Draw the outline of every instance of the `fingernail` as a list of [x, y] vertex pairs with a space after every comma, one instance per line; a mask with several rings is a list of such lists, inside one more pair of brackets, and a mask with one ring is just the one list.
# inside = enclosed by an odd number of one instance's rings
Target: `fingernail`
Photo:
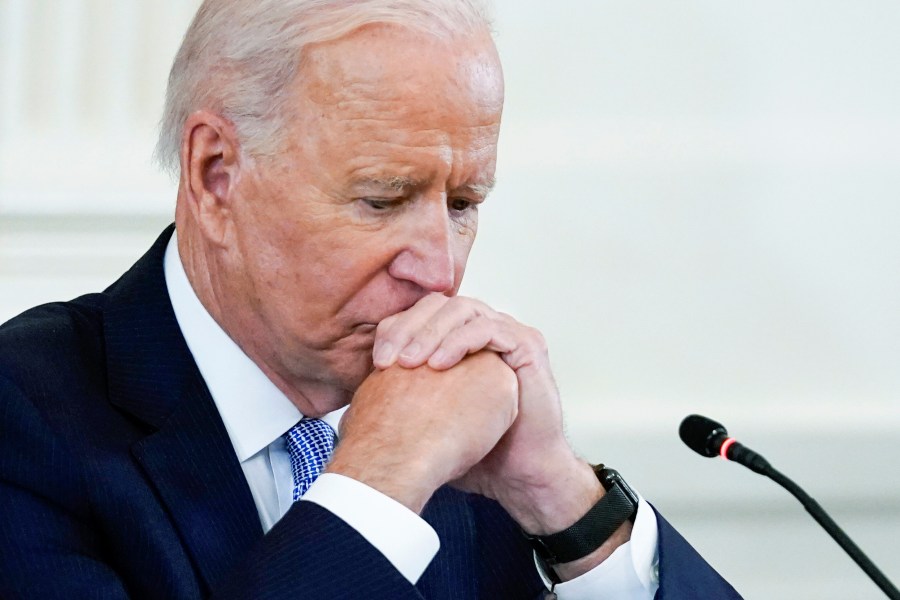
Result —
[[447, 352], [441, 348], [434, 353], [429, 360], [429, 364], [437, 366], [442, 366], [445, 362], [447, 358]]
[[421, 346], [418, 342], [414, 342], [404, 348], [400, 355], [403, 358], [408, 360], [416, 358], [421, 350]]
[[377, 365], [387, 366], [393, 357], [393, 346], [388, 342], [382, 344], [375, 350], [374, 361]]

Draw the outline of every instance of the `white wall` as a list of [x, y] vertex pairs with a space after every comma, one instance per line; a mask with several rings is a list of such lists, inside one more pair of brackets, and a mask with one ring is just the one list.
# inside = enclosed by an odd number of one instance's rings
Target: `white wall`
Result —
[[[573, 439], [587, 456], [620, 467], [749, 598], [877, 598], [877, 591], [792, 500], [750, 472], [700, 458], [681, 448], [674, 434], [681, 416], [697, 410], [718, 417], [808, 488], [894, 579], [900, 581], [900, 554], [892, 546], [900, 531], [900, 404], [900, 35], [900, 5], [885, 0], [855, 2], [589, 1], [503, 0], [497, 3], [498, 44], [505, 63], [508, 90], [496, 193], [486, 206], [465, 289], [543, 329], [550, 342]], [[172, 217], [172, 186], [149, 161], [167, 69], [196, 1], [168, 0], [0, 0], [0, 320], [36, 303], [99, 289], [129, 265]]]

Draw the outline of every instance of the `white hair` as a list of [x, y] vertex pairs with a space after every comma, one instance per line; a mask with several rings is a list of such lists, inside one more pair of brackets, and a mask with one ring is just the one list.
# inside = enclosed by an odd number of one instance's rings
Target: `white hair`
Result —
[[198, 109], [208, 109], [231, 121], [235, 126], [242, 152], [250, 157], [275, 154], [280, 147], [286, 118], [285, 95], [297, 72], [306, 46], [340, 38], [364, 26], [374, 24], [396, 24], [440, 37], [490, 32], [491, 22], [484, 0], [204, 0], [186, 33], [169, 75], [165, 106], [155, 156], [161, 166], [175, 176], [179, 172], [182, 129], [189, 115]]

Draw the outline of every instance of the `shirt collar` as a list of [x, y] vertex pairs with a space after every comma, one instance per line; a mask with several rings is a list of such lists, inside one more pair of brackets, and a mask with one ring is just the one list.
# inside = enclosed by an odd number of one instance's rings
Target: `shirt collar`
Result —
[[[267, 447], [304, 416], [296, 407], [226, 333], [205, 309], [188, 281], [178, 251], [176, 231], [168, 243], [164, 258], [164, 273], [169, 295], [179, 327], [223, 421], [239, 460], [243, 462]], [[322, 417], [335, 431], [345, 408]]]

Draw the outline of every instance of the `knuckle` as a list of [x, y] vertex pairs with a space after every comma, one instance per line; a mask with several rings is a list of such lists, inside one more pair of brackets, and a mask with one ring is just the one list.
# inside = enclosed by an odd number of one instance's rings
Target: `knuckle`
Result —
[[448, 300], [454, 303], [455, 307], [480, 315], [492, 312], [490, 308], [483, 302], [475, 298], [464, 296], [456, 296]]
[[502, 322], [511, 326], [520, 326], [521, 324], [513, 317], [507, 313], [498, 311], [494, 312], [495, 317], [498, 321]]
[[451, 298], [439, 293], [432, 293], [425, 297], [421, 302], [426, 303], [429, 305], [433, 305], [437, 307], [441, 307], [447, 304], [451, 299]]
[[438, 332], [435, 325], [431, 322], [427, 322], [421, 327], [414, 337], [419, 339], [426, 340], [432, 340], [437, 337]]
[[546, 339], [542, 333], [538, 329], [531, 327], [526, 327], [529, 343], [536, 349], [545, 353], [547, 349], [547, 344]]
[[470, 326], [475, 329], [481, 330], [488, 329], [496, 329], [497, 323], [493, 318], [487, 315], [478, 315], [469, 322]]
[[448, 335], [441, 341], [440, 346], [443, 349], [448, 352], [455, 353], [461, 350], [460, 349], [469, 345], [467, 333], [463, 329], [458, 329], [448, 333]]
[[376, 336], [380, 337], [384, 337], [390, 329], [392, 325], [397, 321], [397, 315], [391, 316], [384, 319], [379, 322], [376, 327]]
[[482, 301], [478, 299], [472, 298], [468, 298], [470, 305], [477, 310], [481, 312], [486, 312], [490, 311], [493, 312], [487, 304]]

